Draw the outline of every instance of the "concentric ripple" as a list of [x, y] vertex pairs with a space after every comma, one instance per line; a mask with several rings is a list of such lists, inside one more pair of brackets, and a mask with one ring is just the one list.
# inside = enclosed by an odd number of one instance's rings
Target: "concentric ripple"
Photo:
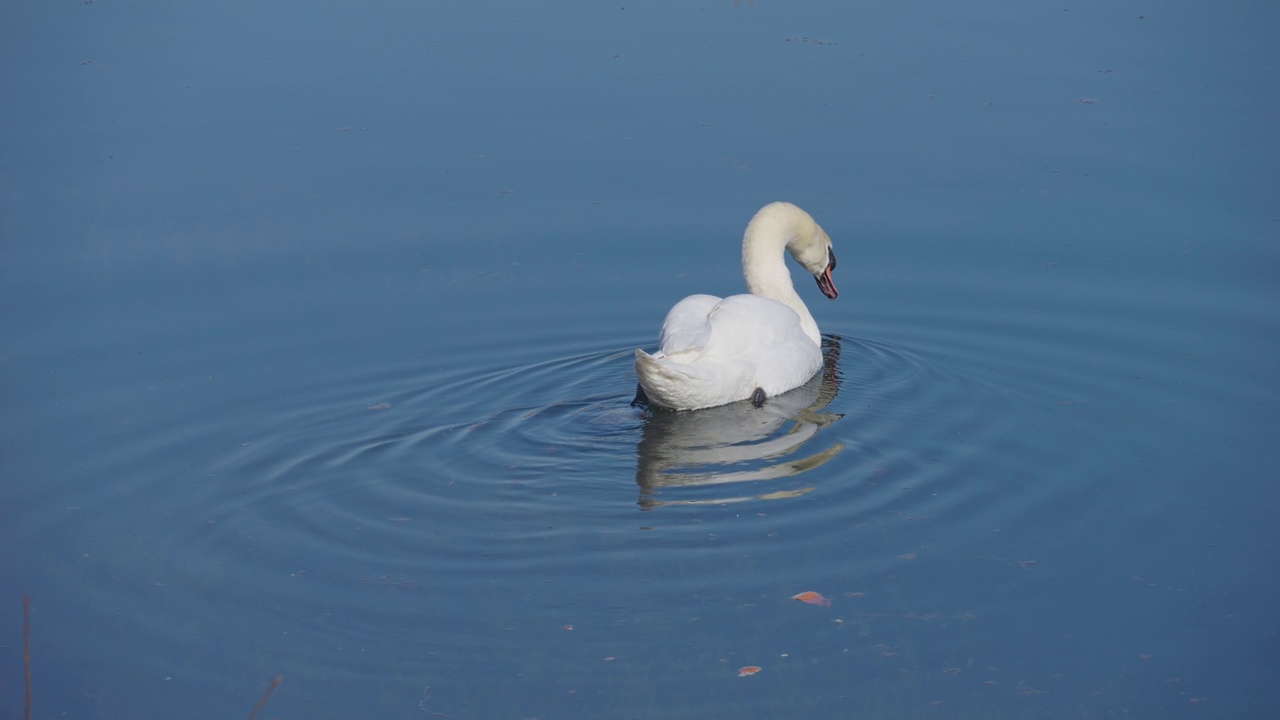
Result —
[[[83, 538], [112, 538], [86, 548], [87, 565], [77, 576], [107, 602], [101, 616], [171, 638], [186, 637], [191, 617], [211, 623], [227, 607], [249, 607], [292, 640], [262, 662], [307, 677], [360, 684], [372, 669], [435, 678], [455, 667], [507, 661], [510, 673], [527, 673], [556, 627], [597, 627], [600, 632], [575, 636], [574, 652], [584, 659], [648, 652], [650, 638], [703, 602], [744, 606], [795, 592], [792, 581], [858, 596], [867, 585], [906, 574], [942, 547], [965, 548], [967, 568], [990, 560], [1017, 571], [1024, 559], [987, 550], [992, 533], [1033, 536], [1047, 506], [1067, 525], [1096, 511], [1089, 494], [1106, 478], [1074, 479], [1070, 470], [1075, 449], [1097, 443], [1087, 413], [1094, 400], [1081, 386], [1083, 356], [1052, 342], [1022, 342], [1027, 327], [1011, 322], [945, 332], [900, 321], [878, 328], [842, 328], [824, 339], [824, 369], [809, 383], [758, 408], [743, 403], [691, 413], [634, 408], [633, 348], [643, 342], [545, 339], [514, 352], [474, 347], [436, 350], [428, 360], [302, 377], [263, 404], [228, 395], [213, 412], [194, 406], [132, 430], [141, 441], [115, 444], [96, 458], [98, 470], [121, 480], [83, 492], [76, 510]], [[181, 594], [183, 614], [153, 616], [155, 592]], [[120, 502], [141, 511], [130, 518], [86, 514], [79, 508]], [[61, 522], [57, 503], [45, 501], [43, 514], [25, 519], [39, 533]], [[246, 635], [228, 648], [256, 642]], [[123, 476], [138, 466], [154, 472]], [[353, 647], [366, 659], [353, 666]]]

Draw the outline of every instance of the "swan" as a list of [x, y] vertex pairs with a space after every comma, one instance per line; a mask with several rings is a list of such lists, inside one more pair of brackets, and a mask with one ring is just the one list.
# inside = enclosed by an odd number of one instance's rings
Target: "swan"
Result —
[[834, 300], [838, 294], [831, 275], [837, 261], [828, 235], [807, 212], [789, 202], [774, 202], [761, 208], [747, 225], [742, 244], [743, 273], [749, 293], [723, 298], [702, 294], [686, 297], [669, 310], [662, 327], [657, 353], [635, 350], [635, 371], [639, 381], [636, 401], [678, 410], [702, 409], [748, 399], [760, 407], [767, 399], [803, 385], [822, 367], [821, 338], [815, 320], [795, 290], [783, 255], [786, 250], [814, 277], [824, 296]]

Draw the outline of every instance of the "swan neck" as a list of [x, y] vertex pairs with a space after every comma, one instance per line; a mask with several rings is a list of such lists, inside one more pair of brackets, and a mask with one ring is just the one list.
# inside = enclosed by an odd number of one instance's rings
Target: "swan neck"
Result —
[[813, 220], [799, 208], [785, 203], [776, 203], [761, 210], [750, 222], [744, 235], [742, 256], [744, 276], [748, 290], [752, 294], [775, 300], [788, 306], [798, 315], [803, 329], [816, 344], [822, 344], [816, 322], [807, 307], [795, 290], [791, 274], [785, 262], [785, 254], [789, 245], [801, 232], [812, 232]]

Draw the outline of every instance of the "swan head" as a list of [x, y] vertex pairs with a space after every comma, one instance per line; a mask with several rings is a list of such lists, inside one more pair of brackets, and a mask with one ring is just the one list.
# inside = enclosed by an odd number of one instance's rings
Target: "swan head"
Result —
[[839, 295], [831, 276], [836, 267], [836, 258], [830, 238], [824, 230], [806, 214], [807, 222], [798, 223], [797, 231], [786, 247], [790, 253], [815, 279], [819, 288], [828, 299], [836, 299]]
[[832, 276], [836, 261], [830, 238], [820, 225], [804, 210], [789, 202], [773, 202], [760, 209], [748, 225], [743, 241], [743, 259], [744, 275], [750, 292], [783, 301], [794, 309], [804, 318], [808, 314], [793, 288], [790, 273], [782, 259], [783, 248], [807, 271], [816, 279], [819, 288], [827, 298], [835, 299], [838, 295]]

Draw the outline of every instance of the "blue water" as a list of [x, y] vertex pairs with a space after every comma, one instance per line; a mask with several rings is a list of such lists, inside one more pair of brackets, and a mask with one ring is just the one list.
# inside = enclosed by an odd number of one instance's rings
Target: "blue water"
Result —
[[[1258, 718], [1279, 716], [1280, 394], [1280, 106], [1274, 77], [1280, 12], [1271, 3], [940, 3], [474, 4], [120, 3], [8, 3], [0, 19], [0, 578], [0, 712], [21, 717], [23, 596], [30, 596], [34, 717], [246, 717], [275, 675], [284, 676], [260, 717], [495, 718], [1063, 717]], [[826, 367], [809, 385], [766, 404], [670, 415], [631, 407], [633, 348], [654, 346], [663, 313], [684, 294], [740, 292], [738, 241], [752, 212], [775, 198], [805, 206], [830, 233], [840, 258], [835, 303], [797, 278], [825, 337]], [[792, 601], [803, 590], [822, 593], [830, 607]]]

